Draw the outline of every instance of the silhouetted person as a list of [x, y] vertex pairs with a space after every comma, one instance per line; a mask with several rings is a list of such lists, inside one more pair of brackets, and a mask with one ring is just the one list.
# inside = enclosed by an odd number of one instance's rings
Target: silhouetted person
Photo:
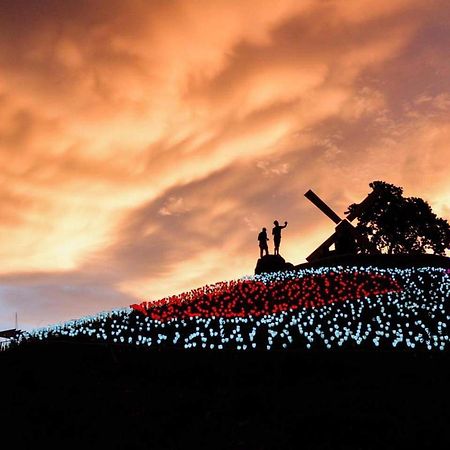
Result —
[[268, 248], [267, 241], [269, 240], [267, 236], [267, 232], [266, 228], [262, 228], [262, 231], [259, 233], [258, 238], [260, 250], [260, 255], [261, 259], [263, 256], [263, 252], [264, 250], [267, 256], [268, 254]]
[[279, 255], [279, 248], [281, 240], [281, 230], [287, 226], [287, 221], [285, 221], [285, 225], [283, 226], [279, 225], [279, 222], [275, 220], [274, 223], [275, 227], [272, 230], [272, 234], [274, 237], [274, 253], [275, 255]]

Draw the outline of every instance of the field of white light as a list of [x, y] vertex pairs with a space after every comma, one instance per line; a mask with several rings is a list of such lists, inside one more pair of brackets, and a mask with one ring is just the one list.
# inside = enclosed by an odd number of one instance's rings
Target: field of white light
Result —
[[134, 346], [159, 349], [251, 350], [361, 348], [445, 350], [449, 343], [449, 323], [450, 273], [446, 269], [427, 267], [422, 268], [394, 269], [355, 266], [308, 269], [255, 276], [208, 286], [152, 303], [144, 303], [30, 331], [20, 337], [18, 345], [37, 341], [72, 340], [78, 342], [107, 342], [115, 345]]

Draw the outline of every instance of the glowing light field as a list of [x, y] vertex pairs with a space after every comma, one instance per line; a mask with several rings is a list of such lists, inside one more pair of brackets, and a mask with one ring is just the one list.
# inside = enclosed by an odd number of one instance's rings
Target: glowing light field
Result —
[[156, 348], [205, 349], [216, 350], [231, 349], [245, 351], [254, 350], [332, 348], [345, 347], [422, 349], [443, 351], [448, 348], [450, 275], [449, 270], [437, 268], [383, 269], [372, 267], [329, 267], [268, 274], [209, 285], [183, 294], [162, 299], [156, 302], [146, 302], [31, 331], [21, 336], [19, 343], [31, 341], [58, 339], [108, 343]]

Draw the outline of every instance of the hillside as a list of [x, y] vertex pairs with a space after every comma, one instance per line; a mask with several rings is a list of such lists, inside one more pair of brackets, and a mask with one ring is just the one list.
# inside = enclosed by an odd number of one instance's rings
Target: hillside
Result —
[[123, 308], [35, 330], [22, 336], [20, 344], [41, 340], [48, 341], [57, 340], [107, 343], [165, 349], [254, 350], [332, 348], [415, 348], [427, 350], [444, 350], [448, 345], [448, 330], [450, 275], [449, 269], [438, 267], [385, 268], [368, 266], [336, 266], [298, 269], [261, 275], [210, 285], [154, 302], [142, 302]]
[[94, 448], [225, 448], [229, 449], [352, 448], [448, 448], [448, 402], [446, 394], [450, 371], [448, 363], [448, 342], [450, 277], [447, 267], [401, 267], [349, 266], [304, 268], [215, 284], [150, 304], [146, 302], [33, 331], [23, 336], [21, 342], [0, 354], [3, 436], [11, 434], [18, 444]]

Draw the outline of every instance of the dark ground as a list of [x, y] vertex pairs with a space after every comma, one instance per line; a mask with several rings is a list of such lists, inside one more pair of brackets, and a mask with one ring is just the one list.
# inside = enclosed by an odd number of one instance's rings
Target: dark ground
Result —
[[150, 351], [87, 344], [47, 343], [26, 346], [0, 354], [1, 386], [1, 448], [10, 436], [22, 448], [102, 448], [182, 449], [197, 448], [220, 449], [378, 449], [417, 448], [450, 449], [449, 411], [447, 385], [450, 373], [448, 353], [363, 351], [265, 352], [246, 353], [194, 351]]

